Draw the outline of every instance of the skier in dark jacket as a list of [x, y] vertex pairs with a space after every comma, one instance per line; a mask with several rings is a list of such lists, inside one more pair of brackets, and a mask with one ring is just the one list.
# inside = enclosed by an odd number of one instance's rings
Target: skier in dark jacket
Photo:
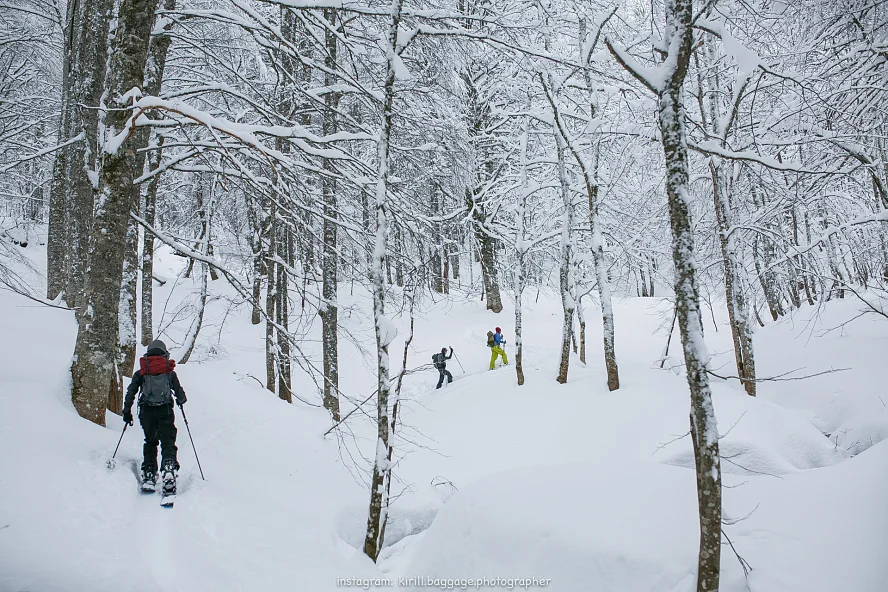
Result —
[[446, 376], [448, 384], [452, 382], [453, 378], [450, 372], [446, 370], [446, 360], [453, 358], [453, 347], [450, 348], [450, 356], [446, 355], [447, 349], [445, 346], [441, 351], [442, 352], [433, 355], [434, 366], [439, 370], [439, 380], [435, 389], [440, 389]]
[[136, 392], [141, 391], [138, 400], [138, 416], [145, 435], [142, 469], [142, 491], [153, 491], [156, 485], [157, 473], [157, 450], [159, 442], [162, 450], [162, 469], [163, 489], [164, 495], [174, 495], [176, 490], [175, 477], [178, 469], [176, 439], [177, 431], [175, 427], [172, 392], [175, 392], [175, 402], [181, 407], [187, 401], [185, 393], [174, 370], [176, 361], [169, 359], [169, 354], [164, 343], [158, 339], [149, 344], [145, 355], [140, 360], [140, 369], [134, 373], [125, 397], [123, 419], [126, 424], [133, 425], [133, 416], [131, 411]]

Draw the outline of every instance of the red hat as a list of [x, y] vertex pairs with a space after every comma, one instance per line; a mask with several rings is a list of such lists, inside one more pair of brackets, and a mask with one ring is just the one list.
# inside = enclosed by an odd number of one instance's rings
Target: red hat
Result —
[[501, 329], [498, 327], [496, 327], [495, 330], [498, 334], [499, 333], [501, 332]]

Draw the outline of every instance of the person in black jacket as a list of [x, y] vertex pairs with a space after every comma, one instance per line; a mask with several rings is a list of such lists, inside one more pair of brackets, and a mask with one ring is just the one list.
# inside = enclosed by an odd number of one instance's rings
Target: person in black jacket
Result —
[[135, 372], [126, 393], [124, 404], [123, 419], [126, 424], [133, 425], [133, 416], [131, 411], [136, 392], [140, 391], [138, 402], [138, 416], [145, 435], [145, 442], [143, 447], [142, 480], [143, 491], [153, 491], [156, 483], [157, 475], [157, 450], [159, 442], [161, 448], [164, 494], [175, 494], [175, 473], [178, 469], [176, 439], [177, 431], [174, 421], [173, 400], [172, 393], [175, 392], [175, 402], [181, 407], [187, 400], [185, 393], [174, 370], [176, 361], [169, 359], [169, 354], [164, 343], [158, 339], [150, 343], [145, 356], [140, 359], [140, 369]]
[[446, 370], [446, 360], [452, 359], [453, 353], [453, 348], [451, 347], [449, 356], [446, 355], [447, 349], [445, 346], [439, 354], [434, 354], [433, 359], [435, 368], [439, 370], [439, 380], [435, 389], [440, 389], [446, 376], [448, 384], [452, 382], [453, 378], [450, 372]]

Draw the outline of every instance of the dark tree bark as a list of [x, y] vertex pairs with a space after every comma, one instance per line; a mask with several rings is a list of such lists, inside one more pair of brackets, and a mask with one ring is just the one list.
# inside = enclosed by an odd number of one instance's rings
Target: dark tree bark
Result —
[[[143, 231], [141, 262], [142, 271], [141, 278], [141, 344], [146, 345], [153, 340], [153, 319], [152, 315], [153, 297], [153, 275], [154, 241], [153, 237]], [[146, 67], [143, 94], [150, 96], [160, 95], [163, 80], [167, 55], [171, 40], [170, 33], [174, 20], [165, 18], [162, 34], [151, 36], [148, 52], [149, 57]], [[155, 224], [157, 194], [161, 173], [157, 172], [150, 180], [146, 189], [142, 216], [152, 228]], [[150, 130], [146, 128], [137, 130], [134, 140], [136, 147], [136, 171], [142, 171], [145, 158], [143, 149], [149, 146], [151, 135]], [[157, 136], [157, 148], [148, 155], [148, 170], [156, 170], [162, 161], [163, 136]], [[163, 11], [173, 11], [176, 7], [176, 0], [163, 0]], [[134, 203], [140, 203], [140, 188], [135, 186]]]
[[[321, 311], [322, 329], [322, 349], [324, 376], [323, 401], [325, 407], [332, 415], [334, 423], [340, 420], [339, 398], [338, 335], [338, 266], [337, 219], [338, 215], [336, 171], [331, 159], [323, 159], [323, 167], [326, 174], [322, 179], [322, 189], [324, 204], [324, 245], [322, 266], [323, 282], [322, 291], [323, 303]], [[336, 85], [336, 76], [331, 72], [337, 70], [337, 59], [338, 43], [335, 31], [337, 27], [337, 9], [324, 9], [324, 17], [328, 24], [328, 28], [325, 33], [325, 65], [328, 71], [325, 75], [325, 84], [329, 87]], [[327, 92], [324, 97], [324, 108], [322, 130], [324, 136], [333, 135], [339, 131], [339, 122], [338, 111], [341, 94], [336, 92]]]
[[261, 321], [261, 297], [262, 279], [268, 275], [265, 265], [263, 242], [263, 213], [260, 204], [254, 199], [248, 199], [248, 218], [251, 234], [251, 243], [253, 267], [252, 302], [251, 324], [258, 325]]
[[266, 389], [274, 393], [276, 389], [277, 373], [276, 375], [278, 353], [276, 347], [274, 319], [277, 294], [276, 275], [276, 266], [275, 260], [277, 243], [276, 236], [277, 232], [276, 207], [272, 204], [268, 217], [262, 243], [267, 246], [264, 255], [265, 269], [267, 280], [267, 286], [265, 307], [266, 323], [266, 338], [265, 342], [266, 356]]
[[483, 287], [487, 309], [495, 313], [502, 312], [502, 302], [497, 278], [496, 255], [496, 246], [494, 238], [487, 233], [484, 228], [486, 217], [483, 207], [475, 201], [473, 189], [467, 188], [466, 193], [467, 206], [473, 221], [475, 236], [478, 243], [481, 266]]
[[108, 88], [109, 106], [118, 108], [108, 110], [105, 121], [107, 136], [112, 142], [103, 147], [103, 160], [90, 247], [92, 257], [86, 278], [85, 307], [81, 312], [72, 368], [72, 401], [79, 415], [103, 426], [109, 390], [118, 379], [117, 366], [118, 313], [124, 253], [120, 246], [124, 242], [130, 212], [132, 208], [133, 153], [126, 140], [114, 142], [128, 133], [127, 125], [131, 112], [126, 108], [130, 100], [121, 98], [131, 89], [143, 85], [149, 39], [158, 0], [122, 0], [118, 18], [118, 25], [109, 67]]
[[[142, 268], [141, 283], [141, 344], [146, 347], [153, 339], [153, 287], [154, 237], [147, 232], [143, 232], [143, 239], [141, 261]], [[152, 177], [146, 190], [143, 213], [144, 220], [153, 227], [155, 226], [157, 195], [160, 178], [160, 172]], [[162, 161], [163, 145], [163, 137], [159, 137], [157, 150], [152, 153], [148, 160], [150, 169], [156, 169]]]
[[80, 37], [76, 44], [77, 52], [73, 77], [74, 99], [78, 113], [75, 117], [80, 126], [78, 133], [84, 133], [85, 140], [72, 146], [70, 156], [71, 160], [70, 193], [68, 224], [68, 273], [66, 293], [66, 301], [70, 307], [77, 308], [80, 315], [84, 309], [85, 275], [89, 266], [90, 252], [90, 234], [93, 226], [94, 202], [99, 177], [98, 168], [99, 140], [98, 136], [99, 108], [105, 86], [105, 82], [109, 24], [114, 3], [110, 0], [83, 0], [79, 3], [81, 28], [76, 32]]
[[[71, 165], [71, 148], [67, 147], [57, 151], [54, 162], [52, 181], [50, 189], [49, 220], [47, 243], [47, 299], [54, 299], [65, 291], [67, 283], [67, 269], [69, 264], [67, 249], [68, 242], [67, 215], [69, 200]], [[79, 131], [79, 112], [73, 102], [73, 89], [77, 43], [81, 26], [79, 7], [78, 2], [71, 1], [67, 3], [63, 53], [60, 124], [57, 140], [60, 145], [72, 139]]]
[[114, 413], [121, 414], [123, 409], [123, 378], [131, 376], [134, 369], [136, 354], [136, 325], [137, 319], [136, 294], [138, 279], [138, 237], [139, 231], [137, 223], [132, 218], [128, 219], [124, 244], [124, 256], [119, 304], [118, 337], [118, 368], [121, 379], [109, 395], [108, 409]]
[[[276, 319], [280, 329], [277, 330], [277, 342], [279, 359], [278, 378], [278, 393], [280, 398], [292, 404], [292, 390], [291, 361], [289, 329], [289, 279], [286, 267], [282, 265], [277, 265], [277, 283], [279, 294], [276, 303]], [[293, 263], [292, 252], [292, 235], [286, 228], [280, 237], [279, 252], [284, 262], [291, 268]]]

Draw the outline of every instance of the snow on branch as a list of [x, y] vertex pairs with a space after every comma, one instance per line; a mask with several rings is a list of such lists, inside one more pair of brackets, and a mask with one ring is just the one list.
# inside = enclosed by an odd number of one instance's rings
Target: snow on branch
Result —
[[81, 132], [64, 143], [44, 149], [32, 154], [24, 156], [20, 158], [0, 169], [0, 174], [4, 173], [24, 162], [30, 161], [52, 153], [56, 151], [77, 143], [81, 141], [85, 138], [85, 132]]
[[663, 73], [656, 68], [652, 68], [642, 65], [624, 49], [613, 44], [609, 37], [605, 37], [604, 41], [607, 48], [621, 66], [635, 78], [644, 86], [656, 94], [660, 92], [664, 83], [664, 78]]

